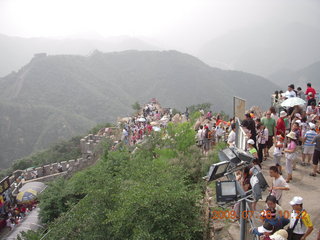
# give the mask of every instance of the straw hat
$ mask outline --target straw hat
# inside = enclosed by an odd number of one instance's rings
[[[294,132],[290,132],[290,133],[286,135],[288,137],[294,140],[298,139],[296,138],[296,134]]]
[[[275,240],[287,240],[288,236],[288,234],[286,230],[282,229],[279,230],[269,237],[272,239]]]

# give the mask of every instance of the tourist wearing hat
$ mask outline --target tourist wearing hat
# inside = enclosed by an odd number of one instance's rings
[[[255,235],[259,236],[261,240],[262,239],[265,240],[270,239],[269,237],[272,233],[274,228],[273,225],[268,222],[264,222],[263,225],[257,228],[250,229],[250,232]]]
[[[288,236],[289,234],[288,240],[303,240],[307,239],[307,238],[313,230],[313,225],[309,215],[303,207],[303,198],[299,196],[295,196],[289,203],[293,209],[291,213],[289,226],[288,231]]]
[[[270,237],[271,240],[288,240],[288,232],[286,230],[282,229],[279,230],[272,235]]]
[[[307,156],[307,165],[310,165],[312,155],[313,155],[315,147],[315,144],[313,143],[312,142],[314,138],[317,134],[315,131],[315,124],[311,123],[309,123],[309,129],[311,129],[307,131],[303,137],[304,146],[302,156],[302,165],[305,166],[306,164],[305,159]]]
[[[247,145],[248,151],[255,159],[258,159],[258,155],[257,150],[254,146],[255,146],[255,141],[252,139],[250,139],[247,141]]]
[[[285,135],[286,131],[286,127],[284,119],[286,118],[287,114],[285,111],[281,111],[280,114],[280,116],[278,120],[277,119],[276,130],[276,135],[281,135],[281,134]]]
[[[320,134],[319,134],[315,136],[311,143],[315,144],[315,146],[313,156],[313,172],[309,175],[312,176],[316,176],[317,173],[320,174],[320,171],[318,169],[318,164],[320,161]]]
[[[291,83],[288,87],[287,91],[284,93],[284,98],[286,99],[296,97],[296,92],[294,90],[294,85],[292,84]]]
[[[297,147],[296,140],[297,140],[296,135],[294,132],[291,132],[285,136],[289,137],[287,138],[289,139],[289,143],[286,149],[284,150],[286,158],[286,165],[287,177],[286,182],[289,183],[292,178],[292,173],[294,161],[296,157],[296,152],[295,152]]]

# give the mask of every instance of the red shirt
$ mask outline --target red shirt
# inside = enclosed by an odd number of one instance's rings
[[[312,98],[315,98],[316,92],[314,88],[310,87],[308,87],[305,94],[307,95],[307,100],[311,99],[309,98],[311,97],[307,94],[310,92],[312,93]]]
[[[285,134],[285,132],[286,128],[285,123],[283,119],[284,118],[280,118],[277,120],[276,131],[276,135]]]

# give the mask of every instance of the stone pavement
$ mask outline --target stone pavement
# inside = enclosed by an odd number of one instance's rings
[[[311,216],[311,219],[314,225],[314,229],[311,235],[306,239],[311,240],[315,240],[318,232],[320,228],[320,174],[317,175],[317,177],[308,176],[312,169],[312,165],[308,166],[300,166],[301,157],[301,153],[300,155],[297,159],[297,169],[293,171],[293,181],[289,182],[290,191],[283,191],[282,202],[282,206],[284,210],[292,211],[292,209],[289,203],[294,196],[301,196],[304,200],[303,206]],[[271,186],[272,181],[267,169],[275,164],[273,164],[273,159],[269,158],[268,160],[263,162],[263,173],[269,184]],[[283,174],[286,179],[285,163],[285,159],[286,158],[282,157],[281,162],[283,169]],[[269,151],[272,153],[272,150]]]

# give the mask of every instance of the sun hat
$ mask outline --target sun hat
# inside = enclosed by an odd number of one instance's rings
[[[265,222],[262,226],[258,227],[258,229],[257,229],[259,233],[264,233],[266,232],[271,233],[273,231],[273,227],[269,222]]]
[[[299,196],[295,196],[289,203],[291,205],[295,205],[304,203],[303,202],[303,198]]]
[[[285,111],[281,111],[280,113],[280,117],[284,117],[288,115],[287,114]]]
[[[270,239],[275,240],[287,240],[288,238],[288,233],[285,229],[281,229],[279,230],[272,235],[271,234]]]
[[[298,139],[296,138],[296,134],[294,132],[290,132],[290,133],[286,135],[288,137],[294,140]]]
[[[309,122],[309,126],[311,130],[312,128],[314,130],[316,127],[317,126],[313,123]]]
[[[297,120],[294,122],[299,124],[300,127],[301,123],[301,120]]]
[[[295,113],[295,117],[299,118],[300,120],[302,118],[300,113]]]
[[[254,145],[255,143],[256,142],[252,139],[250,139],[246,142],[249,144]]]

